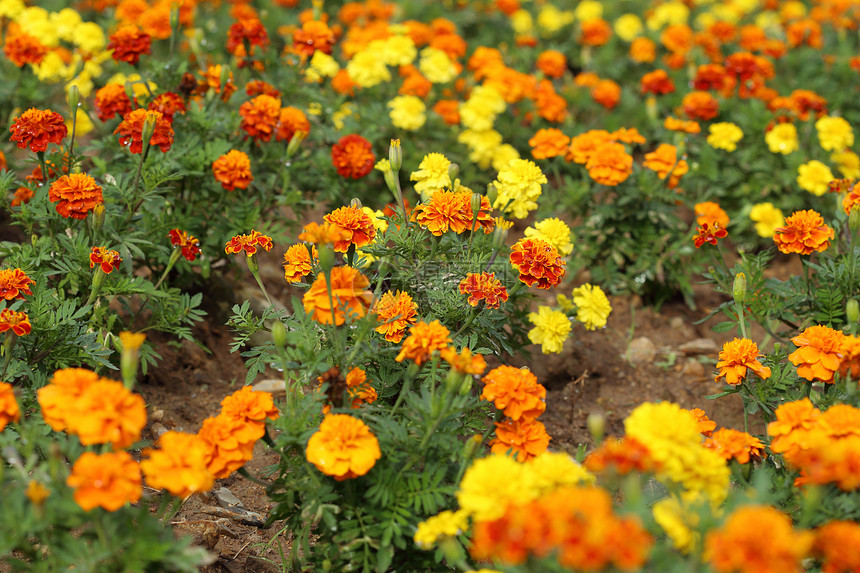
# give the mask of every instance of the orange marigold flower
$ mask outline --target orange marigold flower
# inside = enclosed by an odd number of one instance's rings
[[[203,423],[197,435],[209,445],[209,455],[206,462],[207,469],[215,479],[223,479],[242,467],[253,458],[253,451],[256,441],[264,435],[265,429],[263,424],[249,424],[239,418],[223,415],[207,418]]]
[[[652,72],[646,73],[640,80],[640,89],[641,93],[646,94],[650,93],[656,95],[663,95],[675,92],[675,84],[664,70],[659,69]]]
[[[804,438],[815,425],[817,420],[821,413],[807,397],[803,399],[783,404],[775,409],[775,421],[768,424],[767,430],[771,440],[770,448],[775,453],[790,452],[803,442]]]
[[[264,142],[270,141],[277,128],[281,112],[281,101],[271,96],[263,94],[254,98],[240,106],[239,112],[242,117],[240,126],[248,136]]]
[[[117,116],[123,117],[132,110],[131,100],[126,92],[124,85],[116,83],[110,83],[96,91],[94,103],[98,118],[103,122]]]
[[[860,380],[860,337],[845,335],[841,352],[843,356],[839,370],[840,376],[844,378],[849,376],[856,381]]]
[[[318,20],[310,20],[303,23],[301,29],[296,30],[293,34],[293,49],[298,53],[307,56],[311,56],[318,50],[326,54],[331,54],[333,46],[336,40],[336,36],[334,32],[325,22]]]
[[[564,155],[567,151],[571,138],[556,128],[540,129],[528,142],[532,149],[532,156],[536,159],[545,159]]]
[[[629,54],[631,59],[635,62],[640,63],[649,63],[654,61],[656,57],[656,45],[651,39],[641,36],[634,39],[630,46]]]
[[[621,87],[615,82],[611,80],[601,80],[591,88],[591,96],[596,102],[608,110],[613,110],[620,100],[621,94]]]
[[[124,146],[128,146],[131,153],[135,154],[142,153],[143,147],[143,128],[147,117],[155,116],[155,128],[149,142],[151,146],[158,146],[162,152],[167,152],[173,143],[174,132],[170,123],[160,112],[142,109],[137,109],[126,114],[121,122],[115,130],[113,134],[119,134],[119,143]]]
[[[143,398],[124,387],[122,382],[101,378],[85,387],[76,400],[67,403],[68,411],[65,416],[66,431],[79,437],[81,444],[85,446],[99,444],[110,443],[115,450],[127,448],[138,440],[146,422],[146,407]]]
[[[352,96],[354,95],[354,91],[357,84],[353,81],[346,69],[342,68],[334,76],[331,81],[331,85],[335,92],[340,94]]]
[[[297,132],[302,132],[307,136],[310,131],[310,123],[303,111],[294,107],[289,106],[281,109],[277,128],[276,137],[277,141],[290,141]]]
[[[580,44],[586,46],[601,46],[607,43],[612,34],[612,29],[608,23],[604,20],[599,18],[594,18],[581,23],[581,35],[579,41]]]
[[[304,227],[303,232],[298,235],[298,239],[304,241],[316,244],[334,244],[338,242],[348,240],[350,231],[324,221],[323,226],[315,222],[312,222]]]
[[[410,328],[409,335],[404,342],[400,352],[394,360],[401,362],[405,359],[411,359],[419,366],[429,359],[436,350],[440,351],[445,348],[451,343],[450,332],[438,319],[428,324],[422,321],[417,323]]]
[[[98,205],[103,204],[102,188],[98,185],[93,177],[83,173],[75,173],[68,175],[64,175],[52,183],[49,190],[49,201],[57,202],[56,209],[59,214],[66,218],[85,219],[88,213]]]
[[[553,78],[560,78],[567,69],[567,58],[563,53],[556,50],[547,50],[538,55],[536,66],[545,76]]]
[[[616,186],[626,180],[632,173],[633,157],[628,154],[624,146],[619,143],[606,143],[596,148],[589,158],[585,166],[591,178],[597,183],[609,186]]]
[[[545,387],[537,382],[536,376],[528,370],[504,365],[492,370],[482,379],[485,385],[480,398],[494,402],[495,407],[500,410],[508,417],[515,421],[522,419],[534,419],[541,415],[546,409],[545,399],[546,391]]]
[[[523,418],[517,421],[509,419],[495,423],[496,428],[495,432],[496,436],[490,443],[492,454],[506,454],[509,450],[518,462],[525,462],[547,451],[550,438],[543,423],[533,419]]]
[[[271,237],[264,235],[257,231],[252,229],[249,234],[237,235],[233,237],[225,244],[225,254],[237,254],[244,251],[247,256],[255,255],[259,247],[266,251],[270,251],[273,245]]]
[[[442,117],[443,121],[448,125],[457,125],[460,123],[459,106],[459,102],[456,100],[438,100],[432,109],[435,113]]]
[[[528,286],[535,286],[540,289],[547,289],[558,284],[564,276],[566,262],[560,257],[556,248],[541,239],[529,238],[522,238],[511,248],[510,260],[511,264],[519,273],[519,279]]]
[[[172,124],[175,114],[185,114],[187,109],[184,101],[179,95],[172,92],[166,92],[157,96],[147,107],[148,110],[157,111],[161,113]]]
[[[259,79],[255,79],[248,82],[245,87],[245,91],[248,96],[253,98],[258,95],[264,94],[279,99],[281,95],[280,91],[269,83]]]
[[[647,447],[631,437],[624,437],[620,439],[608,439],[603,442],[584,459],[584,466],[590,471],[596,473],[611,473],[617,475],[625,475],[634,471],[638,473],[653,473],[657,470],[656,462],[651,456]]]
[[[647,142],[643,135],[635,128],[619,128],[619,129],[611,133],[612,138],[619,142],[633,144],[643,144]]]
[[[5,308],[0,313],[0,333],[11,330],[16,336],[24,336],[29,334],[32,329],[28,315],[24,312],[15,311],[9,308]]]
[[[19,116],[14,118],[10,130],[13,135],[9,138],[21,149],[28,148],[33,152],[44,152],[50,142],[59,145],[68,133],[68,129],[65,124],[63,116],[50,110],[42,110],[31,108]]]
[[[105,247],[93,247],[90,256],[90,267],[92,268],[99,264],[101,270],[107,274],[118,269],[122,259],[117,251],[108,249]]]
[[[816,325],[808,328],[790,340],[799,348],[788,356],[789,360],[797,367],[798,376],[810,381],[818,380],[827,383],[833,383],[833,374],[839,369],[842,357],[842,349],[845,335],[840,331],[821,325]]]
[[[201,252],[199,245],[199,240],[183,231],[178,229],[173,229],[169,231],[168,236],[171,242],[174,247],[180,247],[182,256],[190,262],[195,260],[195,259]]]
[[[506,287],[501,284],[500,280],[495,278],[495,274],[483,272],[479,274],[475,273],[469,273],[459,284],[459,293],[468,295],[468,303],[472,306],[476,306],[483,300],[487,308],[498,308],[500,303],[508,300],[508,295]]]
[[[342,137],[332,148],[332,162],[339,175],[347,178],[360,179],[372,171],[376,158],[373,152],[371,143],[359,135],[351,134]]]
[[[688,411],[695,417],[698,431],[705,437],[710,437],[713,431],[716,427],[716,422],[708,418],[707,414],[701,409],[697,408],[693,408]]]
[[[752,341],[745,338],[736,338],[733,340],[725,343],[719,355],[719,361],[716,365],[720,372],[715,376],[715,381],[725,378],[726,383],[732,385],[739,385],[745,378],[749,369],[764,380],[771,376],[771,369],[762,365],[758,360],[759,352],[756,344]]]
[[[745,432],[724,428],[714,432],[711,438],[705,441],[704,446],[714,450],[726,460],[736,459],[738,463],[743,464],[749,463],[751,459],[756,460],[760,460],[766,457],[764,450],[764,444],[757,438]]]
[[[32,199],[34,195],[33,190],[27,187],[20,187],[14,192],[14,197],[11,202],[11,207],[14,207],[29,203]]]
[[[120,62],[126,62],[136,66],[142,54],[150,54],[151,50],[151,36],[143,32],[136,25],[127,25],[121,27],[113,34],[109,37],[109,41],[106,47],[108,50],[112,50],[112,56],[115,61]]]
[[[711,223],[717,223],[721,228],[726,228],[729,223],[729,218],[726,212],[716,203],[708,201],[695,204],[694,210],[697,218],[697,223],[701,225],[706,222]]]
[[[665,179],[669,176],[669,187],[672,188],[677,184],[678,179],[689,171],[689,167],[686,161],[677,155],[677,149],[674,145],[666,144],[660,144],[656,150],[645,155],[644,167],[656,172],[661,179]]]
[[[295,283],[300,282],[302,278],[310,274],[313,269],[313,264],[318,258],[318,253],[315,246],[311,246],[313,257],[313,261],[307,244],[299,243],[289,247],[287,251],[284,255],[284,275],[286,282]]]
[[[172,431],[168,431],[159,438],[158,449],[147,448],[143,453],[147,458],[139,463],[149,486],[158,489],[165,489],[176,497],[184,498],[196,492],[208,491],[214,485],[214,477],[207,468],[212,449],[207,441],[195,434]]]
[[[380,325],[374,330],[383,335],[387,341],[397,344],[403,339],[407,328],[416,323],[417,317],[417,305],[408,293],[401,291],[394,292],[388,291],[381,298],[374,307],[374,311],[377,315],[377,320]]]
[[[216,179],[226,191],[232,191],[235,189],[247,189],[253,178],[251,171],[251,166],[250,159],[246,153],[238,150],[231,150],[214,161],[212,165],[212,172]]]
[[[805,210],[795,212],[785,220],[785,226],[777,229],[774,235],[774,241],[780,251],[787,254],[796,253],[803,255],[808,255],[814,252],[822,252],[829,248],[830,242],[835,236],[834,230],[826,224],[820,214],[813,210]]]
[[[681,120],[672,116],[667,116],[664,121],[663,125],[667,130],[692,134],[697,134],[701,132],[701,128],[698,122]]]
[[[365,316],[372,299],[372,293],[367,289],[370,280],[352,267],[345,266],[331,268],[331,297],[329,293],[326,273],[320,273],[303,298],[303,306],[306,313],[310,314],[313,320],[322,324],[328,324],[343,325],[348,315],[358,318]]]
[[[0,298],[4,299],[8,301],[18,298],[23,299],[25,295],[33,295],[29,285],[35,283],[24,271],[18,268],[12,269],[0,269]]]
[[[198,91],[205,94],[210,88],[216,93],[221,93],[221,99],[226,102],[238,88],[233,82],[233,75],[232,70],[228,72],[226,80],[223,86],[221,85],[223,69],[221,65],[209,66],[205,71],[199,72],[203,77],[203,81]]]
[[[860,544],[860,524],[853,521],[838,521],[834,520],[827,523],[817,529],[813,549],[813,553],[821,560],[823,573],[830,573],[855,572],[860,570],[860,553],[856,549]]]
[[[610,132],[603,130],[590,130],[572,138],[570,144],[565,160],[585,165],[597,148],[614,140],[613,136]]]
[[[334,478],[338,481],[355,478],[367,474],[381,456],[378,440],[363,421],[347,414],[327,414],[323,420],[318,431],[312,435],[308,442],[306,450],[306,459],[315,465],[319,471]]]
[[[69,404],[76,403],[80,397],[88,387],[99,380],[99,376],[95,373],[86,369],[74,368],[56,370],[48,384],[37,391],[37,399],[40,405],[45,422],[55,431],[64,431],[67,427],[67,420],[71,413]]]
[[[347,252],[351,245],[360,248],[373,242],[376,236],[376,231],[371,217],[360,208],[344,206],[324,216],[324,221],[345,231],[343,237],[350,236],[334,243],[334,251],[339,252]]]
[[[695,120],[707,121],[716,117],[719,112],[719,104],[715,98],[708,92],[702,91],[693,91],[685,95],[682,101],[682,105],[683,111],[688,118]]]
[[[483,374],[486,369],[486,362],[482,354],[473,354],[470,348],[466,347],[458,354],[455,348],[449,346],[440,351],[440,357],[448,363],[453,370],[464,374],[479,375]]]
[[[350,408],[355,409],[359,408],[363,404],[370,404],[376,401],[378,395],[375,389],[367,380],[366,373],[364,370],[358,367],[353,367],[347,375],[346,379],[347,393],[350,400]]]
[[[725,238],[728,234],[726,230],[716,223],[710,223],[705,222],[697,230],[697,235],[692,238],[696,248],[699,248],[706,243],[717,245],[718,239]]]
[[[13,387],[9,383],[0,382],[0,432],[11,422],[17,422],[20,418],[20,410],[14,395]]]
[[[810,532],[793,530],[790,517],[775,508],[762,506],[745,506],[736,510],[730,515],[721,528],[709,531],[705,539],[704,559],[719,573],[786,573],[803,571],[800,562],[808,553],[814,539]],[[768,543],[761,543],[762,532],[767,532]]]
[[[266,419],[276,420],[280,414],[274,404],[271,393],[261,391],[256,391],[250,386],[244,386],[243,388],[224,398],[221,402],[221,414],[239,419],[249,423],[264,423]]]
[[[16,66],[20,68],[27,64],[37,65],[42,62],[49,49],[41,43],[37,38],[20,30],[14,33],[8,33],[4,45],[4,52],[8,59]]]
[[[421,226],[428,229],[434,236],[440,236],[450,230],[458,234],[463,232],[469,228],[473,217],[471,205],[471,193],[458,193],[441,190],[436,190],[428,202],[417,205],[412,214],[412,218]]]
[[[264,49],[269,45],[269,38],[266,29],[260,20],[256,18],[245,18],[233,23],[228,31],[228,35],[226,46],[227,51],[236,56],[246,56],[246,44],[253,47],[255,46]]]
[[[85,511],[89,511],[96,507],[101,507],[108,511],[116,511],[129,502],[133,503],[140,500],[142,492],[142,481],[141,470],[138,464],[126,451],[100,454],[85,452],[76,460],[66,481],[67,485],[73,489],[75,502]]]

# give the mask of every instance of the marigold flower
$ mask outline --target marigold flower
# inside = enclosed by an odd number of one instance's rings
[[[589,471],[597,473],[611,473],[617,475],[625,475],[632,472],[643,473],[652,473],[657,469],[655,460],[651,458],[648,448],[630,436],[619,439],[608,439],[602,442],[599,447],[588,454],[584,461],[584,465]]]
[[[44,59],[49,49],[39,41],[39,39],[23,31],[12,32],[11,29],[6,36],[3,50],[8,59],[16,66],[20,68],[27,64],[36,65],[40,64]]]
[[[776,508],[763,506],[745,506],[736,510],[730,515],[721,528],[710,530],[706,536],[704,558],[718,573],[756,573],[799,572],[803,570],[800,563],[812,547],[813,537],[811,532],[794,530],[790,518]],[[761,540],[762,531],[768,533],[768,543],[762,545]]]
[[[110,83],[96,91],[94,105],[99,119],[103,122],[117,116],[123,117],[132,110],[132,104],[126,92],[124,85],[117,83]]]
[[[725,459],[730,460],[734,459],[741,464],[745,464],[749,463],[751,459],[756,460],[762,460],[766,455],[764,452],[764,444],[757,438],[745,432],[724,428],[714,432],[711,438],[705,442],[705,446],[715,451]]]
[[[536,62],[536,66],[545,76],[553,78],[560,78],[567,69],[567,58],[562,52],[555,50],[545,50],[539,54]]]
[[[90,256],[90,268],[100,265],[101,270],[106,274],[118,269],[122,259],[117,251],[109,249],[105,247],[93,247]]]
[[[339,252],[347,252],[352,244],[358,249],[373,242],[376,236],[376,231],[372,218],[359,208],[345,206],[339,208],[324,216],[325,222],[345,231],[342,239],[334,242],[334,251]]]
[[[616,186],[626,180],[632,173],[633,157],[629,155],[623,145],[619,143],[606,143],[596,148],[589,157],[585,166],[590,176],[595,182],[609,186]]]
[[[15,311],[9,308],[5,308],[0,313],[0,333],[11,330],[16,336],[24,336],[30,333],[32,329],[28,315],[24,312]]]
[[[106,49],[112,51],[112,58],[118,62],[126,62],[136,66],[142,54],[150,54],[151,50],[151,36],[133,25],[127,25],[119,28],[115,33],[110,36]]]
[[[8,301],[16,299],[23,299],[25,295],[33,295],[29,285],[35,283],[26,273],[19,268],[9,269],[0,269],[0,297]]]
[[[701,409],[697,408],[693,408],[688,411],[693,415],[696,420],[698,429],[701,434],[706,437],[710,437],[716,427],[716,422],[708,418],[707,414]]]
[[[33,190],[27,187],[20,187],[14,192],[14,197],[11,202],[10,207],[16,207],[25,204],[29,203],[32,199],[34,195]]]
[[[301,132],[307,135],[310,133],[310,123],[307,117],[303,111],[297,108],[290,106],[280,109],[280,116],[275,137],[279,141],[290,141],[296,133]]]
[[[773,239],[780,251],[786,254],[797,253],[803,255],[808,255],[812,253],[825,251],[830,246],[830,242],[835,236],[834,230],[826,224],[820,214],[813,210],[804,210],[795,212],[785,220],[785,226],[776,229]]]
[[[696,248],[700,248],[706,242],[713,245],[717,245],[718,239],[724,238],[728,235],[727,231],[715,222],[710,223],[706,222],[697,228],[697,235],[692,238]]]
[[[493,401],[496,408],[503,411],[505,415],[515,421],[522,419],[535,419],[546,410],[545,400],[546,396],[546,388],[538,383],[535,375],[527,369],[522,369],[509,366],[501,366],[492,370],[482,379],[485,385],[481,395],[482,399]]]
[[[798,348],[787,357],[797,368],[798,376],[810,381],[819,380],[826,383],[833,383],[833,375],[839,368],[842,357],[842,349],[845,335],[840,331],[821,325],[816,325],[806,329],[800,334],[790,339]]]
[[[65,417],[66,431],[78,436],[82,445],[110,443],[115,450],[127,448],[138,440],[146,422],[146,407],[143,398],[124,387],[122,383],[104,378],[100,379],[88,385],[74,401],[67,404],[69,410]]]
[[[243,251],[249,257],[256,254],[258,247],[266,251],[270,251],[273,245],[271,237],[264,235],[257,231],[252,229],[249,234],[237,235],[233,237],[225,244],[225,254],[237,254]]]
[[[212,453],[209,443],[198,435],[174,431],[168,431],[159,438],[158,449],[146,448],[143,453],[148,458],[140,461],[140,467],[149,486],[158,489],[165,489],[176,497],[184,498],[196,492],[208,491],[214,485],[214,477],[207,468],[209,459]]]
[[[813,549],[813,553],[822,561],[824,573],[836,573],[857,571],[860,566],[860,556],[855,548],[860,546],[860,524],[853,521],[843,521],[833,520],[823,525],[817,529]]]
[[[17,422],[20,418],[20,410],[14,395],[13,387],[9,383],[0,382],[0,432],[11,422]]]
[[[289,247],[287,251],[284,255],[284,276],[286,281],[290,283],[297,283],[312,272],[314,263],[318,260],[318,252],[315,246],[311,246],[313,257],[312,257],[307,245],[303,243],[299,243]]]
[[[136,154],[142,153],[143,148],[142,133],[143,127],[147,117],[155,115],[155,128],[149,144],[160,148],[162,152],[167,152],[173,143],[174,132],[170,123],[161,112],[143,109],[137,109],[126,114],[121,122],[115,130],[113,134],[119,134],[119,143],[124,146],[128,146],[131,153]]]
[[[411,131],[415,131],[421,128],[426,122],[426,107],[423,100],[419,97],[414,95],[400,95],[389,100],[387,106],[390,110],[389,115],[392,125],[396,128]]]
[[[510,213],[517,218],[525,218],[529,212],[537,208],[536,200],[540,197],[542,190],[541,185],[547,182],[547,178],[536,164],[530,161],[521,159],[514,159],[506,167],[499,171],[497,178],[494,182],[497,192],[497,198],[493,204],[494,208],[501,209],[505,213]]]
[[[77,368],[70,368],[56,371],[47,385],[37,390],[37,399],[41,408],[44,421],[55,431],[62,431],[66,429],[67,421],[71,414],[70,404],[76,402],[88,387],[99,380],[99,375],[89,370]]]
[[[645,74],[640,80],[640,90],[642,94],[646,94],[663,95],[675,92],[675,85],[673,81],[668,75],[665,70],[658,69]]]
[[[450,230],[458,234],[463,232],[471,226],[473,215],[471,204],[471,192],[459,193],[441,190],[433,192],[428,202],[417,205],[412,214],[413,219],[421,226],[428,229],[434,236],[440,236]],[[490,211],[488,199],[485,208]],[[486,218],[490,216],[485,213]]]
[[[33,152],[42,152],[46,151],[48,143],[59,145],[68,133],[68,129],[65,124],[63,116],[50,110],[42,110],[30,108],[19,116],[14,118],[10,130],[12,134],[10,140],[16,143],[20,149],[28,148]]]
[[[854,145],[854,135],[851,126],[844,118],[829,116],[825,116],[818,119],[815,124],[820,144],[823,150],[837,152]]]
[[[816,160],[812,160],[798,167],[798,172],[797,183],[801,188],[810,192],[817,196],[823,195],[828,192],[830,182],[835,178],[832,172],[828,166],[821,162]]]
[[[571,139],[571,143],[565,158],[566,160],[585,165],[598,147],[614,141],[612,134],[605,130],[589,130]]]
[[[435,113],[439,115],[447,125],[457,125],[460,123],[459,106],[459,102],[456,100],[438,100],[434,105],[432,109]]]
[[[73,489],[75,502],[85,511],[89,511],[96,507],[101,507],[108,511],[116,511],[129,502],[133,503],[140,500],[142,492],[142,483],[141,470],[138,464],[126,451],[100,454],[90,452],[83,452],[73,465],[66,481],[67,485]]]
[[[694,120],[707,121],[716,117],[719,112],[719,105],[717,101],[709,92],[701,91],[693,91],[685,95],[682,101],[682,105],[683,111],[688,118]]]
[[[449,346],[440,350],[440,357],[448,363],[452,370],[465,374],[478,375],[483,374],[486,369],[486,362],[482,354],[473,354],[470,348],[466,347],[458,354],[455,348]]]
[[[331,268],[331,298],[329,292],[326,273],[320,273],[303,297],[303,306],[306,313],[310,314],[313,320],[322,324],[328,324],[343,325],[348,315],[360,318],[365,315],[372,300],[372,293],[368,290],[369,280],[357,270],[351,267],[345,266]]]
[[[462,510],[455,512],[446,510],[423,521],[418,524],[414,539],[415,543],[421,548],[427,550],[433,548],[440,538],[445,537],[454,537],[460,534],[468,528],[468,514]]]
[[[372,171],[376,158],[373,152],[371,143],[359,135],[355,134],[343,136],[332,148],[332,162],[339,175],[346,178],[360,179]]]
[[[271,96],[262,94],[242,104],[239,110],[242,120],[240,126],[248,136],[263,142],[268,142],[276,132],[281,112],[281,101]]]
[[[297,53],[309,56],[313,56],[315,51],[320,51],[326,54],[331,54],[333,46],[336,41],[336,36],[334,32],[325,22],[318,20],[308,20],[302,24],[302,27],[293,33],[293,48]]]
[[[605,326],[612,309],[609,301],[602,289],[598,286],[589,284],[585,284],[572,290],[573,302],[577,308],[577,319],[588,330],[596,330]]]
[[[843,356],[841,361],[839,370],[840,376],[844,378],[849,376],[854,380],[860,380],[860,337],[846,335],[843,341],[841,352]]]
[[[553,311],[549,306],[538,306],[538,313],[532,312],[527,316],[529,320],[535,327],[528,332],[529,340],[534,344],[540,344],[543,354],[558,353],[562,351],[564,342],[569,336],[571,328],[571,322],[563,311]]]
[[[785,219],[781,211],[771,203],[766,202],[753,205],[749,213],[750,218],[755,224],[755,229],[759,236],[769,238],[773,237],[777,229],[785,225]]]
[[[307,444],[306,453],[307,460],[312,463],[323,473],[341,481],[365,475],[381,457],[381,453],[378,440],[365,423],[357,418],[343,414],[327,414],[323,420],[318,431],[312,435]]]
[[[212,165],[212,171],[215,178],[227,192],[236,189],[247,189],[253,178],[251,171],[251,166],[250,159],[246,153],[238,150],[231,150],[214,161]]]
[[[262,424],[249,424],[239,418],[223,415],[207,418],[203,423],[197,435],[209,445],[210,450],[206,466],[215,479],[223,479],[242,467],[253,458],[253,451],[256,441],[264,435],[265,429]]]
[[[599,80],[590,90],[591,96],[598,104],[611,111],[617,105],[620,100],[621,92],[621,87],[615,82],[611,80]]]
[[[715,223],[724,228],[728,226],[729,222],[729,218],[725,211],[715,202],[708,201],[699,203],[694,206],[694,211],[696,215],[698,224],[709,223]]]
[[[535,286],[540,289],[547,289],[558,284],[564,276],[566,262],[559,255],[555,247],[540,239],[524,238],[517,242],[511,249],[510,261],[513,267],[520,273],[519,279],[528,286]]]
[[[354,367],[347,373],[346,380],[347,394],[350,401],[350,409],[358,409],[363,404],[371,404],[377,400],[378,396],[376,389],[367,381],[366,373],[361,367]]]
[[[711,147],[731,152],[735,151],[737,147],[737,142],[743,138],[743,131],[735,124],[728,122],[714,123],[709,128],[709,134],[707,138],[707,142]]]
[[[549,129],[540,129],[528,142],[532,149],[532,156],[536,159],[545,159],[564,155],[572,138],[555,128]]]
[[[250,386],[244,386],[243,388],[224,398],[221,402],[221,414],[239,419],[247,423],[264,423],[266,419],[276,420],[280,414],[274,404],[271,393],[261,391],[256,391]]]
[[[208,67],[205,71],[199,72],[203,77],[203,81],[199,87],[199,91],[206,93],[210,88],[216,93],[220,93],[222,101],[228,101],[232,95],[238,89],[233,82],[233,72],[229,71],[222,87],[222,80],[223,68],[221,64]]]
[[[411,359],[419,366],[432,357],[433,352],[446,348],[451,342],[449,330],[436,319],[430,323],[418,322],[410,328],[409,335],[404,342],[400,352],[394,360],[401,362],[405,359]]]
[[[472,306],[476,306],[483,300],[487,308],[498,308],[500,303],[508,300],[508,295],[507,290],[496,277],[494,273],[483,273],[479,274],[475,273],[469,273],[459,284],[459,293],[468,295],[468,303]]]
[[[719,354],[720,361],[716,365],[720,372],[715,377],[715,381],[725,378],[726,383],[730,385],[737,385],[743,382],[747,374],[747,370],[750,370],[763,379],[769,378],[771,374],[770,368],[762,365],[757,359],[759,352],[755,343],[745,338],[740,339],[736,338],[733,340],[725,343],[722,350]]]
[[[374,330],[383,335],[387,341],[397,344],[403,339],[407,328],[416,323],[417,317],[417,305],[408,293],[401,291],[394,292],[388,291],[381,298],[374,307],[374,311],[377,315],[377,320],[380,325]]]
[[[629,53],[632,60],[638,63],[649,63],[654,61],[656,57],[656,49],[657,47],[653,40],[643,36],[641,36],[634,39],[631,43]]]
[[[347,240],[350,231],[324,221],[323,226],[315,222],[312,222],[305,226],[302,232],[298,235],[298,239],[304,241],[316,244],[334,244],[340,241]]]
[[[664,121],[663,125],[667,130],[686,133],[689,134],[700,134],[701,128],[698,122],[681,120],[672,116],[667,116]]]
[[[241,57],[252,55],[246,53],[246,44],[251,47],[251,52],[253,55],[254,47],[258,47],[264,50],[269,44],[269,38],[266,29],[260,20],[256,18],[243,18],[238,21],[233,23],[228,30],[228,35],[226,46],[227,51],[236,56]]]
[[[93,177],[83,173],[74,173],[69,175],[65,175],[53,182],[49,190],[49,201],[57,202],[56,209],[59,214],[66,218],[84,219],[96,206],[103,203],[102,188],[98,185]]]
[[[174,247],[180,247],[182,256],[186,258],[189,262],[194,261],[195,259],[201,252],[199,245],[199,240],[183,231],[179,229],[173,229],[169,231],[168,236],[171,242]]]
[[[644,167],[656,172],[661,179],[669,178],[669,187],[672,188],[676,185],[679,178],[688,172],[689,168],[687,163],[683,158],[679,158],[677,154],[677,148],[669,144],[660,144],[656,150],[645,155]]]
[[[186,105],[182,98],[177,94],[170,92],[165,92],[157,96],[151,101],[147,107],[148,110],[157,111],[161,113],[172,124],[175,114],[184,114],[186,111]]]
[[[43,484],[38,481],[31,479],[28,484],[25,494],[32,504],[38,507],[42,506],[47,498],[50,496],[50,490]]]
[[[789,452],[804,442],[804,436],[815,426],[817,418],[822,414],[807,397],[803,399],[783,404],[775,409],[775,421],[768,424],[767,430],[771,440],[770,448],[775,453]]]
[[[495,424],[496,428],[495,432],[496,436],[490,443],[492,454],[506,454],[511,450],[512,457],[519,462],[525,462],[546,451],[550,440],[544,425],[538,420],[523,418],[518,421],[508,419]]]

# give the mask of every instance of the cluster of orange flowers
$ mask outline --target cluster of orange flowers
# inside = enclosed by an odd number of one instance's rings
[[[493,453],[505,453],[509,451],[517,461],[524,462],[546,451],[550,440],[544,425],[536,419],[545,411],[546,388],[538,383],[535,375],[526,369],[521,369],[509,366],[501,366],[492,370],[482,379],[485,385],[480,398],[492,401],[497,409],[503,412],[508,419],[496,423],[496,436],[490,443]]]

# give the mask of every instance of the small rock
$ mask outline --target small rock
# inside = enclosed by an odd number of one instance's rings
[[[163,434],[167,432],[168,430],[165,425],[160,422],[154,422],[151,428],[151,432],[156,439],[160,438]]]
[[[221,533],[218,526],[212,521],[194,521],[174,523],[173,526],[174,536],[179,537],[191,535],[193,545],[200,546],[208,550],[212,550],[218,542],[221,537]]]
[[[149,417],[152,422],[159,422],[163,421],[164,417],[164,410],[162,409],[156,409],[151,413]]]
[[[696,354],[709,355],[718,354],[720,349],[716,342],[714,340],[707,338],[698,338],[678,346],[679,350],[687,354]]]
[[[241,500],[234,495],[227,487],[222,487],[218,490],[213,492],[214,495],[218,503],[221,507],[236,507],[245,509],[245,507]]]
[[[630,362],[637,363],[651,363],[655,359],[657,352],[657,348],[653,342],[646,337],[640,337],[632,340],[627,350],[626,357]]]
[[[205,366],[207,359],[207,355],[205,350],[196,343],[190,340],[184,339],[181,344],[182,360],[188,365],[199,368]]]
[[[283,379],[264,379],[254,384],[251,388],[255,391],[259,391],[268,392],[272,394],[286,394],[286,386]]]
[[[703,378],[705,375],[705,369],[702,363],[695,359],[690,358],[685,361],[682,370],[682,374],[690,377],[699,378]]]

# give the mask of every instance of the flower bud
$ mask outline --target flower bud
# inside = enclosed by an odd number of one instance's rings
[[[850,324],[854,324],[860,322],[860,303],[855,299],[849,299],[846,304],[846,312],[847,322]]]
[[[246,256],[247,265],[252,274],[258,273],[259,269],[259,264],[256,258],[256,254],[252,254]]]
[[[288,160],[294,156],[300,147],[307,135],[307,133],[300,130],[295,132],[291,138],[287,147],[286,154],[286,159]]]
[[[68,88],[67,95],[68,102],[71,109],[73,115],[76,115],[78,106],[79,106],[80,94],[78,86],[73,84]]]
[[[276,348],[283,349],[287,346],[287,333],[283,323],[279,320],[277,320],[272,323],[271,329],[273,342]]]
[[[852,233],[856,233],[860,228],[860,205],[855,204],[852,208],[848,220],[849,229]]]
[[[459,165],[455,163],[451,163],[448,168],[448,174],[451,182],[454,182],[457,178],[459,174]]]
[[[734,279],[732,289],[732,294],[735,302],[739,304],[743,304],[746,298],[747,290],[747,285],[745,275],[744,273],[738,273]]]
[[[157,116],[155,112],[147,112],[146,116],[144,120],[141,132],[141,137],[144,151],[148,149],[156,127],[157,120]]]
[[[472,375],[466,375],[461,385],[460,384],[459,394],[462,396],[468,395],[471,390],[474,381]]]
[[[396,186],[395,176],[394,172],[389,169],[383,172],[384,181],[389,189],[394,195],[396,201],[398,197],[398,192]]]
[[[400,139],[392,139],[390,144],[389,153],[389,161],[391,168],[394,172],[398,172],[402,165],[402,151]]]
[[[120,363],[122,376],[124,384],[127,388],[131,389],[134,384],[137,372],[139,360],[139,350],[145,340],[146,335],[142,333],[135,333],[124,331],[119,334],[120,341],[122,346]]]
[[[169,20],[170,26],[172,30],[176,30],[178,28],[180,20],[178,19],[180,18],[179,3],[173,3],[171,6]]]
[[[320,267],[325,274],[328,274],[334,266],[335,258],[334,252],[331,245],[322,245],[318,245],[318,258]]]
[[[482,442],[482,436],[479,434],[475,434],[465,441],[463,451],[463,455],[464,459],[468,460],[472,458],[477,451],[480,446]]]
[[[601,414],[593,412],[588,415],[586,423],[590,433],[595,442],[596,443],[600,443],[604,437],[605,431],[605,417]]]
[[[486,195],[492,205],[494,204],[497,198],[498,194],[496,187],[492,182],[487,185],[487,191]]]
[[[99,204],[94,207],[93,212],[92,227],[93,231],[95,232],[99,231],[102,227],[104,223],[105,219],[105,208],[104,204]]]

